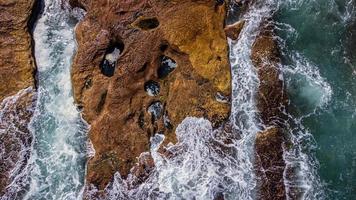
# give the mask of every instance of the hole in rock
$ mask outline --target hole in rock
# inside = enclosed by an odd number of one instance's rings
[[[103,60],[100,65],[100,67],[102,74],[108,77],[112,77],[114,74],[116,66],[117,61],[124,49],[124,44],[120,41],[111,43],[110,44],[105,53],[104,59]]]
[[[84,86],[87,90],[88,89],[92,86],[92,79],[89,78],[88,80],[87,78],[84,84]]]
[[[221,6],[219,5],[223,5],[225,0],[216,0],[216,5]]]
[[[97,113],[100,113],[103,108],[105,104],[107,95],[107,91],[103,92],[100,96],[100,99],[96,109]]]
[[[145,63],[136,73],[140,73],[146,71],[148,64],[149,63]]]
[[[159,22],[157,18],[153,17],[155,18],[144,18],[138,21],[137,26],[138,27],[142,29],[143,30],[148,30],[156,28],[159,26]]]
[[[141,111],[139,116],[138,119],[138,124],[141,129],[144,129],[145,122],[144,119],[144,113],[145,112]]]
[[[168,115],[168,112],[166,111],[163,117],[164,126],[168,129],[170,130],[173,129],[173,125],[172,125]]]
[[[177,63],[172,59],[166,56],[162,56],[161,59],[160,65],[157,71],[157,74],[160,79],[167,77],[177,66]]]
[[[78,112],[82,112],[84,107],[83,105],[78,104],[76,105],[76,109]]]
[[[162,116],[163,108],[162,103],[158,101],[152,103],[151,104],[148,108],[148,112],[151,114],[152,118],[152,123],[153,123]]]
[[[168,46],[167,44],[161,44],[160,47],[159,47],[161,52],[163,52],[167,50]]]
[[[157,96],[160,92],[160,87],[159,83],[158,83],[154,81],[150,80],[151,81],[147,81],[144,85],[144,88],[148,95],[151,96]]]

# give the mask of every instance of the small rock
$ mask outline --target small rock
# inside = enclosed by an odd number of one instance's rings
[[[241,21],[239,21],[233,24],[229,25],[227,25],[224,29],[227,37],[233,40],[237,40],[242,29],[245,23],[244,19],[243,21],[242,19]]]

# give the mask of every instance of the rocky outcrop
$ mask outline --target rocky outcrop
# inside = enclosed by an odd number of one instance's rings
[[[6,97],[14,95],[22,89],[29,87],[34,85],[34,73],[35,67],[34,60],[32,56],[32,49],[30,33],[29,34],[28,28],[34,2],[34,0],[1,0],[0,3],[0,75],[0,102]]]
[[[137,161],[140,154],[149,150],[150,146],[150,139],[156,132],[165,134],[164,144],[175,143],[175,128],[187,116],[205,117],[211,121],[216,128],[220,125],[229,117],[230,106],[228,102],[220,101],[221,97],[230,97],[230,72],[226,37],[223,29],[225,17],[225,6],[223,1],[204,0],[196,1],[185,0],[155,1],[144,0],[140,1],[129,0],[125,1],[108,1],[94,0],[92,1],[77,1],[78,5],[82,5],[87,11],[86,17],[75,30],[78,44],[78,51],[75,57],[72,70],[72,77],[76,102],[83,111],[83,117],[91,124],[90,137],[96,152],[95,156],[89,161],[87,173],[87,183],[103,189],[112,178],[114,173],[118,170],[124,179]],[[134,174],[141,172],[143,168],[139,166],[132,170]],[[151,169],[150,163],[144,165]]]
[[[257,70],[258,75],[260,80],[260,84],[258,93],[257,106],[260,112],[260,116],[261,116],[264,123],[269,126],[272,125],[278,125],[278,122],[284,119],[285,108],[288,102],[287,94],[286,94],[283,81],[283,76],[279,70],[280,62],[280,57],[277,44],[273,37],[273,27],[267,24],[262,26],[262,29],[259,35],[256,39],[252,48],[251,58]]]
[[[0,150],[0,197],[4,194],[7,185],[13,181],[14,176],[22,170],[27,161],[29,154],[29,149],[31,145],[32,137],[29,132],[27,126],[33,113],[35,103],[33,90],[34,86],[34,79],[35,63],[32,54],[32,42],[29,30],[31,26],[31,15],[34,4],[34,0],[0,0],[0,135],[1,139]]]
[[[28,128],[28,125],[33,114],[35,106],[35,94],[32,88],[27,88],[29,89],[22,90],[15,95],[4,99],[0,106],[0,140],[1,138],[0,149],[0,197],[5,194],[9,197],[13,197],[16,195],[6,188],[10,183],[17,184],[23,180],[14,178],[23,171],[26,166],[31,150],[32,140],[32,136]]]
[[[257,106],[260,113],[260,116],[266,128],[265,130],[257,134],[255,145],[256,153],[256,175],[257,173],[260,188],[258,195],[258,199],[285,199],[286,197],[283,175],[285,168],[285,163],[283,159],[283,145],[285,138],[284,120],[286,119],[286,108],[288,101],[283,82],[282,75],[279,69],[280,58],[277,44],[273,37],[273,28],[267,23],[262,25],[262,29],[255,41],[252,49],[251,58],[257,70],[260,82],[257,98]]]

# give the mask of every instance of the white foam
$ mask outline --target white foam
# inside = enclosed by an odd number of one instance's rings
[[[298,82],[303,86],[301,91],[300,96],[306,99],[311,104],[316,108],[320,109],[328,105],[332,97],[333,92],[330,85],[321,75],[319,71],[317,66],[312,63],[299,53],[294,51],[290,56],[293,62],[291,65],[287,65],[283,67],[283,72],[287,74],[291,77],[294,78],[303,80],[303,82]],[[286,82],[289,83],[294,80],[290,80]]]
[[[17,198],[16,190],[13,189],[13,185],[21,184],[21,180],[20,180],[18,175],[26,171],[27,160],[32,150],[32,136],[30,132],[26,129],[26,125],[29,121],[28,116],[29,113],[33,113],[35,105],[34,102],[27,104],[27,108],[18,109],[17,104],[20,101],[31,93],[33,93],[33,102],[35,99],[36,94],[32,87],[19,91],[16,95],[4,99],[0,106],[0,137],[2,141],[11,142],[11,147],[9,152],[9,149],[4,142],[0,142],[0,161],[7,161],[2,164],[2,168],[1,172],[6,173],[5,169],[8,170],[7,174],[9,182],[5,189],[3,194],[0,199],[4,200],[8,200],[12,199]]]

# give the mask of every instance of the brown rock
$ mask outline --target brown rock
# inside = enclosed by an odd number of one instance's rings
[[[287,95],[285,91],[284,84],[282,79],[282,75],[279,69],[280,61],[279,55],[278,46],[276,42],[273,38],[273,31],[271,27],[265,25],[262,31],[255,41],[252,49],[251,58],[253,62],[257,69],[257,71],[260,81],[260,85],[259,87],[257,105],[260,111],[261,116],[266,125],[270,125],[278,123],[278,121],[283,121],[284,115],[285,106],[287,105],[288,101]]]
[[[28,88],[11,97],[4,99],[0,106],[0,136],[1,140],[0,149],[0,197],[7,193],[6,188],[14,180],[15,176],[25,167],[30,154],[32,142],[32,136],[29,131],[27,126],[32,116],[35,105],[35,96],[31,88]],[[16,166],[17,171],[12,172]],[[12,194],[7,194],[7,196],[12,196]],[[18,179],[15,181],[22,181]]]
[[[0,102],[6,97],[14,95],[20,90],[34,85],[34,81],[33,76],[35,68],[34,60],[32,54],[31,38],[28,29],[28,24],[34,3],[34,0],[0,0],[0,78]]]
[[[146,152],[144,153],[142,153],[138,159],[138,163],[131,169],[132,178],[130,186],[132,188],[137,186],[145,181],[153,170],[155,166],[155,165],[154,161],[150,153]]]
[[[259,36],[256,39],[252,49],[251,58],[256,68],[260,80],[260,84],[257,97],[257,105],[262,119],[267,129],[257,134],[255,145],[256,153],[256,173],[258,178],[260,189],[257,195],[259,199],[269,199],[274,200],[281,199],[285,199],[286,195],[283,177],[285,166],[283,158],[283,150],[282,145],[285,141],[284,134],[284,121],[286,118],[286,108],[288,100],[279,68],[280,61],[277,43],[273,38],[273,27],[264,24]]]
[[[283,176],[285,165],[283,158],[283,151],[282,144],[284,141],[282,129],[275,127],[271,127],[262,132],[257,134],[256,143],[255,142],[256,152],[256,174],[258,178],[259,190],[257,198],[260,199],[281,200],[286,199]]]
[[[32,139],[27,126],[33,113],[34,101],[33,93],[31,89],[34,85],[34,80],[33,76],[35,69],[35,63],[32,54],[31,38],[29,32],[30,18],[34,4],[34,0],[0,0],[0,106],[0,129],[1,143],[0,152],[1,156],[0,161],[0,197],[6,192],[5,187],[15,178],[10,173],[16,165],[20,171],[25,164],[26,164]]]
[[[224,29],[227,36],[228,37],[233,40],[237,40],[243,27],[245,23],[245,22],[246,21],[242,20],[240,21],[239,21],[233,24],[229,25],[226,26],[225,29]]]
[[[161,1],[138,1],[130,0],[117,2],[95,0],[90,2],[86,8],[88,12],[85,18],[79,25],[76,31],[78,45],[78,51],[73,64],[72,77],[76,102],[82,105],[84,117],[91,125],[90,138],[96,151],[95,157],[90,160],[88,166],[87,183],[97,185],[101,190],[108,184],[116,170],[125,178],[137,161],[137,157],[143,152],[148,151],[150,146],[150,137],[156,133],[161,132],[167,137],[163,144],[176,141],[174,132],[177,125],[187,116],[206,117],[217,127],[229,116],[230,104],[218,102],[214,96],[219,92],[225,96],[230,96],[230,72],[228,57],[226,37],[223,29],[225,16],[225,7],[216,5],[215,1],[206,0],[198,1],[183,0]],[[116,63],[110,62],[103,58],[114,58],[114,46],[121,51]],[[145,90],[147,85],[152,82],[159,83],[159,90],[151,88],[148,94]]]

